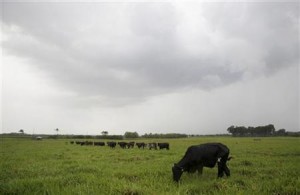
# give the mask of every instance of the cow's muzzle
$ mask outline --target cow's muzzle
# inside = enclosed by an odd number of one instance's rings
[[[175,164],[174,165],[172,168],[173,176],[173,180],[177,182],[179,181],[181,176],[183,172],[183,168],[178,166],[179,165]]]

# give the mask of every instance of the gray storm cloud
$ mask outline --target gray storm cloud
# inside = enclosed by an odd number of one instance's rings
[[[3,3],[2,24],[2,29],[6,36],[2,42],[3,49],[5,53],[28,59],[39,69],[46,72],[51,79],[62,88],[86,97],[99,97],[120,100],[125,104],[137,101],[141,101],[150,96],[169,93],[191,88],[206,90],[221,87],[243,80],[271,74],[291,66],[295,66],[299,61],[299,3],[235,3],[231,4],[223,3],[185,4],[159,3],[10,3]]]

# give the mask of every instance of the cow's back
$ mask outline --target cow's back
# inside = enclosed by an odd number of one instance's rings
[[[192,146],[189,147],[185,155],[186,161],[188,161],[193,164],[198,164],[200,163],[207,167],[214,167],[220,155],[220,152],[224,153],[225,156],[225,153],[229,152],[229,150],[225,145],[218,143],[205,143],[207,144],[203,144]]]

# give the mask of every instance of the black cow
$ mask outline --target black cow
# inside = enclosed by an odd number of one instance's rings
[[[70,141],[71,144],[74,144],[74,141]]]
[[[85,142],[80,142],[80,144],[81,146],[86,145],[93,145],[93,142],[91,141],[83,141]]]
[[[107,146],[109,146],[111,148],[115,148],[117,143],[115,142],[107,142]]]
[[[226,162],[230,160],[229,153],[229,149],[224,145],[220,143],[207,143],[203,144],[194,146],[190,146],[187,150],[183,158],[176,164],[172,168],[173,176],[173,180],[177,182],[179,181],[181,176],[184,171],[191,173],[195,173],[197,169],[199,174],[202,174],[203,167],[207,167],[212,168],[218,163],[218,177],[223,177],[225,171],[226,176],[230,176],[230,171],[226,164]]]
[[[157,143],[150,143],[148,144],[149,150],[153,149],[157,150]]]
[[[118,142],[118,144],[121,148],[125,149],[128,145],[128,143],[126,142]]]
[[[105,142],[94,142],[94,146],[105,146]]]
[[[159,148],[160,149],[164,149],[165,147],[168,151],[169,149],[169,143],[159,143],[157,144]]]
[[[78,141],[80,142],[76,142],[76,144],[80,144],[81,146],[88,145],[93,145],[93,142],[89,141]]]
[[[136,143],[136,146],[139,148],[143,148],[143,150],[145,146],[146,148],[146,144],[143,142],[139,142],[141,143]]]
[[[129,142],[127,145],[128,148],[134,148],[134,146],[135,142]]]

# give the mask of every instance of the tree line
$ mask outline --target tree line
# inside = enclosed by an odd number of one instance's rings
[[[270,124],[265,126],[250,127],[252,126],[247,127],[241,126],[232,126],[228,127],[227,131],[233,135],[231,136],[242,137],[247,136],[251,136],[255,137],[256,136],[282,136],[291,135],[291,132],[286,132],[286,130],[284,129],[280,129],[276,131],[276,130],[273,124]]]
[[[187,134],[171,133],[164,134],[160,134],[154,133],[156,134],[149,133],[148,135],[147,133],[143,135],[140,137],[145,138],[185,138],[189,136]]]
[[[88,135],[58,134],[59,129],[57,128],[54,130],[58,133],[56,135],[42,134],[29,134],[25,133],[25,130],[21,129],[16,133],[8,133],[0,134],[2,138],[3,137],[22,137],[27,138],[40,136],[44,138],[57,139],[97,139],[120,140],[125,139],[146,138],[144,139],[151,138],[185,138],[189,137],[210,136],[229,136],[231,135],[235,137],[247,137],[254,136],[252,137],[261,136],[287,136],[300,137],[300,132],[289,132],[283,129],[276,130],[273,124],[271,124],[264,126],[251,127],[239,126],[231,126],[227,128],[227,132],[231,134],[225,134],[205,135],[192,135],[176,133],[168,133],[164,134],[160,133],[145,133],[144,135],[140,135],[136,132],[127,131],[122,135],[109,135],[108,131],[102,131],[100,135]]]
[[[22,132],[21,130],[17,133],[10,133],[0,134],[1,136],[6,137],[15,137],[34,138],[40,136],[44,138],[53,139],[97,139],[118,140],[128,139],[145,138],[184,138],[189,136],[186,134],[171,133],[163,134],[153,133],[155,134],[150,133],[148,134],[140,135],[136,132],[125,131],[124,135],[109,135],[108,131],[103,131],[102,130],[101,135],[86,135],[60,134],[51,135],[45,134],[26,134],[24,130],[22,128]]]

